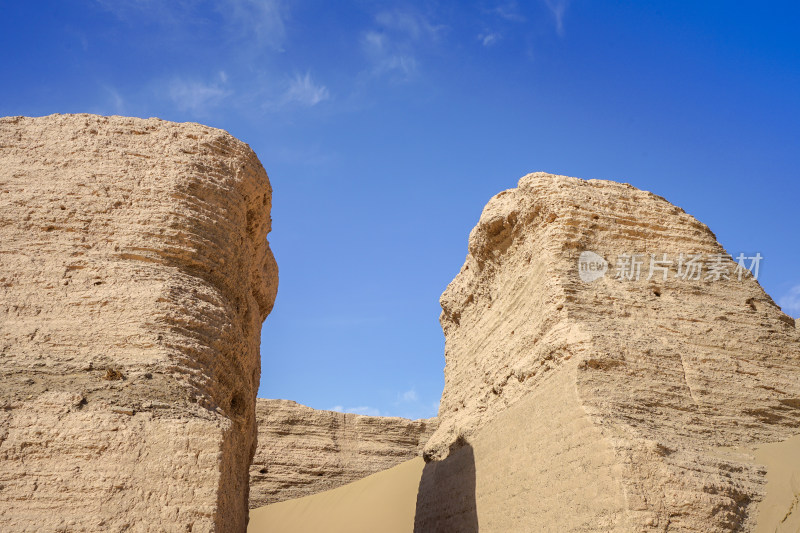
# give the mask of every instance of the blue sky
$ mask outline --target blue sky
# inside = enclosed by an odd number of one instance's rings
[[[438,297],[463,263],[468,235],[488,199],[532,170],[623,181],[665,197],[709,225],[729,252],[762,253],[760,283],[789,314],[800,317],[800,264],[798,206],[800,195],[800,5],[789,2],[594,2],[547,0],[524,2],[344,2],[260,0],[62,0],[51,2],[1,2],[0,116],[88,112],[200,122],[227,130],[252,145],[268,172],[274,189],[272,247],[280,267],[280,293],[262,334],[262,397],[289,398],[313,407],[412,417],[434,416],[443,384],[443,338],[438,322]]]

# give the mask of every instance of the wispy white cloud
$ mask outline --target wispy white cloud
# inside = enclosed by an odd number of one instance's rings
[[[214,3],[216,10],[203,12],[199,8],[201,3],[190,0],[95,0],[98,5],[127,23],[136,24],[143,19],[155,22],[173,30],[189,32],[191,28],[211,23],[218,29],[221,42],[245,42],[249,44],[248,49],[266,48],[277,51],[282,51],[286,36],[286,22],[289,12],[286,2],[282,0],[219,0]]]
[[[100,115],[126,115],[131,114],[131,107],[124,96],[116,86],[105,83],[99,83],[97,89],[100,97],[96,99],[95,104],[87,109],[88,112]]]
[[[223,102],[226,98],[232,94],[231,90],[226,87],[227,79],[225,72],[221,71],[218,75],[217,80],[210,82],[200,81],[192,79],[175,78],[169,82],[167,89],[168,96],[179,110],[186,111],[201,115],[206,113]]]
[[[242,40],[254,39],[259,45],[266,46],[274,50],[282,51],[286,36],[285,22],[288,15],[288,6],[280,0],[223,0],[219,5],[219,11],[228,23],[231,30],[237,32]]]
[[[380,410],[372,407],[363,406],[361,407],[349,408],[346,412],[351,413],[370,416],[381,416]]]
[[[326,86],[318,84],[313,81],[309,72],[304,75],[297,75],[290,81],[289,86],[284,95],[283,101],[286,103],[296,103],[310,107],[330,98],[330,93]]]
[[[486,47],[491,46],[497,42],[500,38],[500,34],[493,32],[485,32],[478,35],[478,40],[481,41],[482,45]]]
[[[393,404],[393,412],[402,417],[410,419],[427,418],[432,417],[437,415],[439,405],[439,401],[431,402],[420,397],[415,387],[412,386],[409,390],[402,392],[397,395],[397,399]]]
[[[394,11],[385,11],[376,15],[375,20],[378,25],[388,30],[392,30],[404,35],[413,40],[417,40],[427,37],[435,37],[442,27],[433,24],[425,17],[419,13],[411,11],[392,10]]]
[[[800,317],[800,285],[796,285],[780,298],[778,303],[785,312],[795,317]]]
[[[514,22],[523,22],[526,20],[520,11],[519,5],[517,1],[508,1],[500,3],[490,10],[494,14],[506,20]]]
[[[381,413],[379,409],[366,406],[355,407],[349,408],[345,408],[340,405],[336,405],[329,410],[339,412],[348,413],[371,416],[381,416]]]
[[[556,26],[556,30],[559,35],[563,36],[564,32],[564,18],[569,4],[569,0],[543,0],[546,6],[552,15]]]
[[[351,413],[372,416],[398,416],[410,419],[429,418],[437,415],[439,406],[439,401],[431,402],[422,400],[417,392],[416,386],[397,394],[397,398],[393,405],[386,410],[368,406],[346,407],[343,405],[335,405],[328,410],[344,413]]]
[[[428,18],[417,12],[413,11],[392,10],[378,13],[375,17],[375,23],[374,27],[363,32],[361,36],[361,43],[362,49],[372,64],[372,74],[379,75],[392,73],[399,74],[402,79],[409,79],[417,72],[418,66],[417,53],[421,46],[429,46],[437,40],[443,27],[432,23]]]
[[[416,70],[417,66],[417,62],[414,56],[407,50],[393,42],[388,35],[374,30],[371,30],[364,33],[362,37],[362,48],[372,63],[372,74],[379,75],[394,71],[399,72],[405,80],[410,77]]]
[[[112,109],[114,114],[122,115],[125,114],[127,108],[126,105],[125,100],[119,91],[115,88],[111,86],[104,86],[104,91],[109,95],[111,109]]]
[[[400,396],[400,401],[405,402],[417,402],[419,399],[415,388],[411,388],[410,390],[403,392]]]

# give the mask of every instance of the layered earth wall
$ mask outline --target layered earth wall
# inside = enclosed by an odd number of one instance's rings
[[[0,522],[4,531],[244,531],[248,517],[248,468],[256,446],[255,398],[260,376],[260,325],[272,308],[277,288],[277,268],[265,236],[270,230],[271,189],[266,173],[250,148],[223,131],[194,124],[90,115],[56,115],[39,118],[0,118],[0,437]]]
[[[766,466],[754,459],[752,449],[800,434],[800,335],[794,323],[720,245],[708,227],[660,197],[624,184],[536,173],[522,178],[517,188],[500,193],[489,202],[469,238],[469,252],[461,271],[443,294],[441,322],[446,338],[445,386],[439,413],[439,427],[424,449],[428,463],[421,479],[416,518],[416,531],[537,531],[727,531],[776,530],[781,524],[757,524],[757,507],[766,495]]]
[[[435,419],[412,420],[396,417],[378,417],[313,409],[287,400],[257,399],[256,414],[258,425],[258,446],[250,471],[251,486],[250,503],[251,508],[310,495],[355,481],[421,455],[422,448],[437,425]]]

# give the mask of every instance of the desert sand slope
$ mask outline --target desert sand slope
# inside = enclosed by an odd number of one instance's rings
[[[258,425],[258,445],[250,469],[250,509],[281,501],[303,497],[340,486],[384,470],[421,455],[422,448],[436,427],[436,419],[410,420],[397,417],[377,417],[313,409],[288,400],[258,399],[256,403],[256,417]]]
[[[413,531],[417,492],[424,465],[422,458],[415,458],[389,469],[335,489],[309,496],[277,503],[251,510],[248,533],[409,533]]]
[[[257,439],[254,406],[260,375],[260,328],[273,303],[277,287],[277,269],[266,238],[270,225],[271,188],[265,171],[250,147],[223,131],[196,124],[89,115],[54,115],[40,118],[0,117],[0,530],[5,532],[33,531],[154,531],[231,532],[244,530],[247,518],[248,470]]]
[[[474,533],[487,531],[498,532],[576,532],[580,531],[629,532],[624,515],[625,497],[613,448],[582,410],[574,389],[574,372],[554,373],[522,400],[500,413],[469,440],[463,439],[444,460],[427,462],[420,484],[415,525],[416,533],[445,532]]]
[[[765,466],[767,470],[766,474],[767,484],[765,497],[758,507],[757,515],[758,519],[755,533],[797,533],[800,529],[800,434],[785,441],[761,446],[754,451],[755,462]]]
[[[425,463],[418,458],[336,489],[251,510],[249,533],[443,532],[476,533],[483,530],[515,532],[569,532],[599,529],[606,531],[629,532],[618,513],[624,504],[624,498],[614,465],[614,450],[603,441],[598,430],[575,412],[574,391],[568,390],[570,379],[552,379],[512,409],[504,411],[471,442],[464,442],[444,460]],[[757,508],[758,520],[754,533],[795,533],[800,530],[800,439],[799,435],[783,442],[767,444],[754,450],[738,449],[743,461],[767,468],[766,495]],[[519,512],[531,495],[532,489],[551,510],[551,516],[543,517]],[[554,460],[531,466],[528,457],[534,447],[552,455]],[[505,511],[483,514],[480,524],[476,494],[482,495],[482,505]],[[545,400],[551,395],[560,395],[566,399],[562,407],[555,408]],[[598,523],[588,523],[582,519],[589,509],[598,519]],[[576,477],[584,480],[580,490],[571,489],[570,482]],[[534,419],[547,420],[549,425],[537,427],[525,422]],[[565,509],[573,510],[570,516],[558,516]],[[435,521],[422,522],[432,514],[437,517]],[[514,428],[514,439],[508,439],[510,428]],[[734,450],[726,450],[721,455],[729,457]],[[427,508],[431,504],[439,507],[433,512]],[[517,488],[509,497],[508,486]],[[551,475],[554,468],[559,468],[557,475]]]
[[[416,523],[418,531],[464,531],[480,522],[481,533],[517,531],[678,531],[711,532],[752,531],[758,526],[757,507],[770,490],[769,469],[745,454],[721,456],[715,451],[724,446],[753,449],[788,440],[800,432],[800,331],[749,274],[737,275],[737,263],[704,224],[660,197],[625,184],[537,173],[523,177],[517,187],[492,197],[469,237],[467,258],[460,272],[441,297],[446,365],[438,428],[424,449],[429,462],[422,480]],[[592,252],[609,266],[605,274],[585,280],[579,269],[584,252]],[[474,486],[473,505],[452,499],[452,487]],[[687,271],[690,256],[695,260],[694,272]]]

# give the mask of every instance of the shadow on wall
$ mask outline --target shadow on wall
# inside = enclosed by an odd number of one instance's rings
[[[475,464],[473,447],[462,438],[451,446],[449,455],[445,460],[427,462],[422,473],[417,496],[414,533],[478,533],[478,524],[475,493],[476,487]]]

